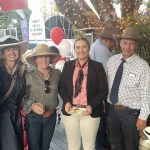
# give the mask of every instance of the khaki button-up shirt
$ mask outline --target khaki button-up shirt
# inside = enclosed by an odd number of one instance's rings
[[[32,71],[27,73],[26,76],[26,94],[23,99],[23,108],[25,112],[25,113],[29,113],[31,111],[31,107],[32,103],[39,103],[43,104],[45,110],[50,109],[55,109],[57,107],[58,103],[58,88],[59,80],[61,72],[58,70],[51,68],[50,67],[49,75],[50,73],[49,77],[50,85],[47,86],[50,88],[50,92],[46,94],[44,90],[45,86],[44,80],[41,73],[36,69]]]

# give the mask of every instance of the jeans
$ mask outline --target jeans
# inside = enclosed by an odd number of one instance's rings
[[[115,110],[115,108],[113,108],[109,107],[108,116],[108,122],[110,130],[110,136],[111,146],[111,150],[138,150],[139,141],[139,137],[138,132],[136,126],[136,122],[139,115],[139,110],[132,109],[120,110]]]
[[[26,117],[25,123],[25,127],[27,131],[27,136],[28,140],[29,150],[49,150],[50,146],[50,143],[52,139],[55,127],[56,121],[56,113],[53,114],[49,117],[44,117],[33,112],[30,112]]]

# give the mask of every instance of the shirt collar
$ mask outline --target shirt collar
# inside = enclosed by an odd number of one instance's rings
[[[125,58],[126,63],[129,63],[133,61],[133,59],[137,56],[134,52],[134,54],[126,59]],[[119,61],[120,60],[121,62],[121,59],[124,59],[122,55],[121,53]]]
[[[77,59],[76,59],[75,63],[75,67],[79,67],[80,69],[80,66]],[[85,66],[89,65],[88,64],[88,62],[87,62]]]
[[[43,75],[35,66],[35,71],[39,76],[43,81],[44,79],[43,80]],[[50,71],[50,66],[49,68],[49,73]]]

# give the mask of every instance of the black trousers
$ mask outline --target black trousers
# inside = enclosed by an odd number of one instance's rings
[[[22,128],[20,112],[16,109],[10,109],[12,110],[7,110],[4,112],[0,114],[0,150],[24,150],[23,145],[23,132]]]
[[[100,120],[101,118],[100,122],[99,127],[97,134],[96,141],[96,150],[103,150],[103,147],[108,148],[110,148],[109,137],[108,132],[107,134],[108,125],[107,121],[107,117],[106,113],[101,113]]]
[[[110,131],[110,132],[111,150],[138,150],[139,142],[139,135],[136,126],[136,122],[139,115],[139,110],[132,109],[118,110],[117,110],[113,107],[109,106],[108,109],[108,123]]]

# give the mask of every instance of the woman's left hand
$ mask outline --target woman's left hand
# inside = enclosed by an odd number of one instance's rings
[[[86,115],[90,115],[92,112],[92,107],[89,105],[87,105],[86,108],[86,112],[85,113]]]

